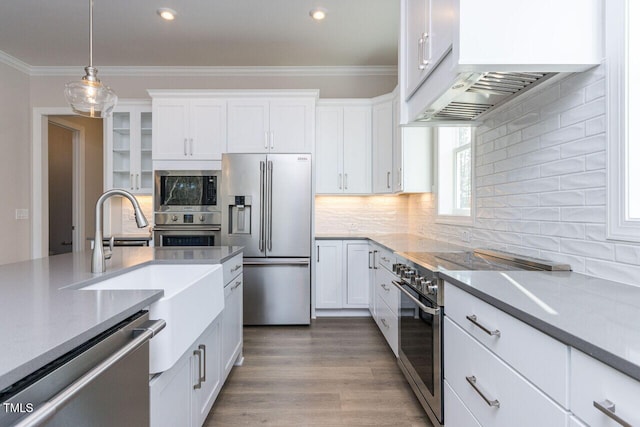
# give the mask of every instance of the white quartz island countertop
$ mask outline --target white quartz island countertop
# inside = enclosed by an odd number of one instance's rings
[[[573,272],[493,271],[444,271],[439,274],[443,279],[560,341],[593,357],[640,381],[640,287],[610,281]],[[446,297],[445,293],[445,311],[446,315]]]
[[[241,252],[243,248],[222,246],[202,248],[172,248],[130,247],[114,248],[112,259],[107,261],[107,272],[95,275],[90,272],[91,252],[77,252],[0,266],[0,346],[0,392],[10,385],[141,310],[162,297],[163,290],[120,290],[96,292],[78,291],[77,288],[109,278],[148,264],[219,264]]]

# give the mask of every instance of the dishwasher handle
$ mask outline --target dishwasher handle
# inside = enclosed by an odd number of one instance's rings
[[[41,404],[38,409],[13,426],[15,427],[29,427],[41,425],[63,408],[74,397],[99,376],[112,366],[135,351],[156,335],[166,326],[166,322],[161,319],[146,322],[132,330],[133,340],[124,346],[76,380],[63,390],[57,394],[48,401]]]

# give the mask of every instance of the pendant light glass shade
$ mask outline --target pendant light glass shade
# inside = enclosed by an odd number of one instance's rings
[[[90,6],[90,62],[89,66],[85,67],[85,74],[80,81],[69,82],[65,86],[64,94],[67,101],[75,113],[92,118],[102,118],[107,117],[111,113],[117,102],[117,97],[114,91],[109,87],[103,84],[97,77],[98,70],[93,65],[93,0],[89,0]]]

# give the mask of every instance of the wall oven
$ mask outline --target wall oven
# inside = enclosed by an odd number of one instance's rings
[[[154,240],[155,246],[221,246],[221,226],[222,216],[220,208],[220,197],[219,192],[221,175],[221,171],[175,171],[155,170],[154,203],[155,212]]]

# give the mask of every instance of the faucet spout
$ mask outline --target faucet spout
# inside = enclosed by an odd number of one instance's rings
[[[101,273],[106,271],[105,255],[103,245],[103,233],[102,228],[103,222],[102,218],[103,210],[103,205],[106,200],[114,196],[120,196],[129,200],[133,206],[137,227],[142,228],[147,226],[148,222],[142,211],[138,202],[134,195],[127,191],[120,189],[113,189],[107,191],[100,196],[96,203],[95,214],[96,223],[95,224],[95,230],[94,245],[92,255],[91,273]]]

